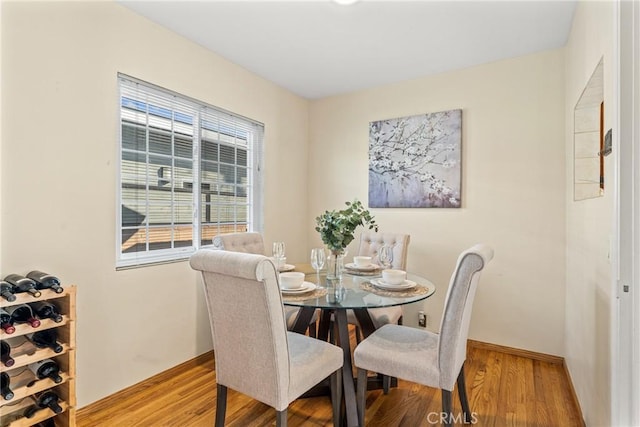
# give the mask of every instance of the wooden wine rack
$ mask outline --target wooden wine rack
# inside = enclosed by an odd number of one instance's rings
[[[0,308],[19,304],[47,300],[53,301],[60,309],[63,318],[62,322],[57,323],[50,319],[41,319],[41,324],[37,329],[25,324],[15,325],[15,333],[7,334],[0,329],[0,339],[14,342],[24,340],[23,344],[12,350],[11,356],[16,362],[9,368],[0,363],[0,371],[6,371],[12,378],[10,387],[14,394],[13,399],[6,401],[0,397],[0,427],[27,427],[55,416],[55,427],[76,427],[76,387],[75,383],[76,367],[75,359],[76,337],[76,286],[64,286],[64,291],[58,294],[49,289],[41,290],[41,296],[36,298],[26,293],[16,294],[16,300],[12,302],[0,299]],[[60,367],[60,376],[64,379],[58,384],[49,378],[32,382],[18,381],[15,385],[13,379],[19,379],[28,364],[49,358],[55,360]],[[38,410],[33,417],[27,418],[22,416],[25,409],[33,404],[33,400],[24,398],[50,388],[60,396],[59,404],[64,411],[58,415],[48,408]],[[59,353],[47,348],[37,348],[24,338],[25,334],[56,327],[58,334],[58,341],[63,345],[63,351]]]

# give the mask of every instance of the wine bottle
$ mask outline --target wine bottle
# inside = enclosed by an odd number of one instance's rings
[[[41,319],[51,318],[56,323],[62,322],[63,318],[57,305],[52,302],[48,301],[38,301],[30,304],[34,313]]]
[[[63,378],[59,374],[60,369],[58,364],[55,360],[51,359],[45,359],[29,364],[28,366],[31,371],[35,375],[37,379],[42,379],[49,378],[53,380],[57,384],[62,382]]]
[[[26,292],[30,294],[34,297],[40,297],[41,292],[37,290],[35,281],[18,274],[11,274],[6,276],[4,280],[13,286],[12,292],[15,293],[13,294]]]
[[[10,354],[11,352],[11,348],[8,343],[4,341],[0,341],[0,362],[4,364],[6,367],[10,367],[14,365],[15,361],[14,360],[11,356]]]
[[[5,372],[0,372],[0,394],[4,400],[11,400],[14,396],[14,394],[10,388],[10,379],[9,375]]]
[[[58,293],[62,293],[64,289],[61,286],[60,280],[56,277],[50,274],[41,271],[35,270],[28,273],[26,277],[32,280],[36,283],[36,288],[41,290],[44,289],[51,289]]]
[[[0,296],[6,300],[10,302],[16,301],[16,297],[13,293],[13,287],[10,283],[3,280],[0,280]]]
[[[25,336],[38,347],[42,348],[47,347],[53,349],[55,353],[60,353],[64,350],[62,346],[57,340],[57,329],[48,329],[46,330],[38,331],[31,334]]]
[[[15,323],[27,323],[34,328],[40,327],[40,322],[34,315],[32,310],[30,306],[26,304],[20,304],[16,305],[7,307],[7,311],[12,317]]]
[[[62,407],[58,404],[59,396],[54,392],[50,390],[46,390],[40,393],[39,393],[32,397],[34,401],[34,405],[30,406],[24,411],[23,415],[28,418],[32,418],[39,409],[48,408],[52,410],[55,414],[59,414],[63,411]]]
[[[11,334],[15,332],[14,321],[13,317],[6,311],[4,309],[0,308],[0,328],[7,334]]]
[[[54,420],[53,418],[49,418],[36,424],[32,427],[56,427],[55,424]]]

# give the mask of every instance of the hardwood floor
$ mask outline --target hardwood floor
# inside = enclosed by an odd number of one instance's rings
[[[583,426],[579,409],[574,402],[571,387],[560,359],[547,361],[500,351],[496,346],[485,345],[469,345],[465,374],[471,410],[478,426],[504,426],[545,427]],[[213,354],[208,353],[77,411],[77,426],[82,427],[106,426],[113,427],[210,427],[214,425],[216,388]],[[381,391],[369,391],[367,397],[366,426],[392,427],[393,426],[440,426],[441,391],[399,380],[399,385],[385,396]],[[239,427],[275,425],[275,410],[229,389],[226,425]],[[331,405],[328,397],[298,399],[289,408],[288,426],[331,426]],[[454,418],[460,414],[460,405],[455,391],[454,404]]]

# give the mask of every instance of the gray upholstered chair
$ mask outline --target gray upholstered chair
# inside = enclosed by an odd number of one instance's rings
[[[250,253],[264,255],[265,253],[264,240],[262,234],[257,232],[239,232],[233,233],[220,234],[214,237],[212,242],[215,249],[236,252]],[[285,313],[287,325],[289,329],[293,327],[299,309],[292,307],[285,307]],[[317,316],[315,313],[308,328],[310,336],[315,337],[317,332]]]
[[[391,267],[395,269],[400,269],[406,271],[408,248],[410,240],[410,235],[397,233],[385,233],[370,231],[364,231],[360,237],[360,243],[357,255],[371,256],[374,263],[379,263],[377,255],[380,247],[387,245],[393,247],[393,258]],[[378,328],[389,323],[397,324],[402,322],[403,310],[401,306],[394,306],[392,307],[369,309],[368,311],[376,328]],[[347,319],[350,324],[357,325],[356,336],[359,342],[361,336],[359,328],[359,324],[353,312],[350,309],[347,313]]]
[[[277,272],[273,263],[265,255],[203,249],[197,252],[190,259],[191,268],[202,272],[205,292],[213,339],[217,385],[216,426],[224,426],[227,388],[231,388],[275,408],[277,412],[277,426],[286,426],[288,405],[324,379],[330,376],[334,414],[334,423],[339,423],[341,395],[341,369],[344,359],[343,350],[337,346],[303,335],[287,331]]]
[[[452,415],[452,392],[457,381],[458,391],[464,414],[465,422],[471,422],[471,415],[465,389],[464,364],[466,357],[466,347],[472,307],[480,273],[493,257],[493,249],[483,244],[478,244],[463,252],[459,257],[448,287],[439,334],[405,326],[389,324],[377,330],[358,345],[354,352],[354,363],[358,370],[358,385],[357,396],[360,425],[364,425],[365,396],[367,371],[377,372],[385,375],[399,378],[442,390],[442,412],[448,414],[447,425],[451,425]]]

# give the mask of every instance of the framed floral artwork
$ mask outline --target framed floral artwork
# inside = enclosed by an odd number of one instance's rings
[[[457,208],[461,206],[461,173],[462,109],[453,110],[371,122],[369,126],[369,208]]]

